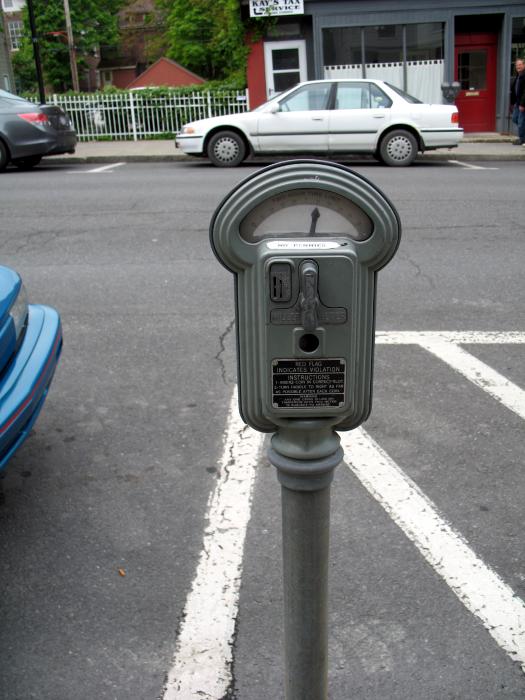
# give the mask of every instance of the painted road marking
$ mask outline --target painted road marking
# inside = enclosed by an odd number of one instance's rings
[[[113,168],[116,168],[125,164],[124,162],[119,162],[86,171],[88,173],[99,173],[109,171],[107,172],[112,171]]]
[[[474,165],[470,163],[463,162],[456,160],[448,160],[447,162],[451,164],[458,165],[466,169],[477,170],[497,170],[500,168],[494,167],[487,167]]]
[[[499,576],[479,559],[459,533],[455,532],[447,522],[438,514],[435,506],[421,491],[418,487],[372,439],[363,429],[359,428],[342,436],[342,444],[348,466],[367,489],[414,544],[432,567],[446,582],[469,611],[481,620],[484,626],[502,649],[525,670],[525,604]]]
[[[113,172],[113,169],[125,164],[125,162],[117,162],[119,163],[114,163],[104,166],[99,167],[94,169],[84,170],[78,170],[68,171],[69,174],[89,174],[105,172]]]
[[[264,437],[244,424],[238,413],[237,392],[235,389],[231,401],[218,482],[208,502],[203,545],[195,577],[185,605],[173,666],[168,674],[163,700],[189,700],[194,697],[206,700],[220,700],[225,696],[232,681],[232,651],[242,570],[244,541],[251,510],[253,483]]]
[[[480,360],[457,345],[447,342],[421,342],[420,345],[446,363],[473,383],[488,393],[523,419],[525,419],[525,391],[508,380],[502,375]]]
[[[397,345],[410,344],[420,344],[421,342],[444,341],[460,344],[525,344],[525,332],[496,332],[492,331],[488,332],[467,331],[463,332],[457,331],[450,332],[446,331],[422,331],[418,332],[410,331],[378,331],[376,334],[376,344],[393,344]]]
[[[417,344],[440,359],[477,386],[485,391],[502,404],[525,420],[525,391],[507,379],[495,370],[459,346],[459,343],[467,344],[472,343],[525,343],[525,333],[487,333],[483,334],[419,333],[389,333],[384,335],[378,334],[376,342],[384,342],[392,344],[410,342],[410,344]]]
[[[172,667],[168,673],[163,700],[222,700],[232,683],[232,649],[242,571],[244,542],[250,516],[255,469],[260,459],[264,436],[248,428],[238,415],[236,388],[231,401],[220,468],[220,476],[208,502],[203,547],[192,586],[187,598]],[[525,605],[500,578],[476,556],[462,537],[440,516],[432,503],[388,455],[361,428],[344,434],[342,442],[350,469],[383,507],[470,611],[479,618],[499,645],[525,669]],[[376,344],[400,345],[417,344],[435,355],[524,418],[523,391],[458,346],[462,344],[525,344],[525,333],[519,332],[377,332]]]

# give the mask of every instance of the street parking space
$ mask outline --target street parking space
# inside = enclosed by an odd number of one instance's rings
[[[389,689],[394,655],[404,656],[407,645],[421,642],[418,631],[409,642],[405,629],[421,604],[413,582],[405,581],[413,593],[405,599],[394,601],[383,622],[371,617],[370,603],[342,628],[336,604],[332,632],[346,650],[332,670],[347,691],[370,683],[386,685],[374,697],[419,697],[424,688],[434,687],[438,698],[440,678],[455,656],[465,654],[466,639],[484,648],[481,652],[473,646],[469,671],[450,668],[465,697],[519,697],[520,684],[504,692],[501,677],[520,677],[517,665],[524,665],[525,606],[519,596],[524,578],[519,569],[519,544],[507,517],[509,510],[519,517],[522,497],[518,464],[507,489],[499,477],[491,474],[490,451],[486,446],[476,460],[476,448],[469,463],[465,461],[465,446],[455,455],[451,445],[468,439],[465,429],[472,417],[467,406],[465,420],[455,419],[453,432],[444,432],[442,449],[435,442],[438,435],[431,436],[432,446],[423,462],[415,450],[421,437],[414,435],[413,445],[400,450],[418,482],[436,490],[435,474],[450,483],[438,485],[436,493],[440,509],[364,429],[342,434],[347,465],[361,483],[349,481],[345,474],[339,476],[337,501],[343,501],[333,536],[337,562],[347,574],[338,586],[341,607],[354,609],[354,594],[360,586],[375,599],[376,595],[368,590],[380,579],[388,586],[387,572],[379,573],[381,563],[373,562],[374,573],[363,571],[361,543],[357,543],[360,559],[349,556],[356,539],[348,524],[356,516],[345,506],[365,489],[385,510],[444,583],[440,596],[449,588],[516,665],[515,671],[477,634],[465,630],[461,649],[443,654],[439,668],[418,669],[420,649],[413,648],[398,689]],[[215,488],[200,564],[186,606],[179,647],[165,697],[192,697],[204,686],[216,697],[222,697],[233,679],[230,669],[235,630],[232,621],[239,614],[237,572],[242,565],[240,554],[232,560],[231,537],[242,548],[251,500],[255,468],[255,495],[264,466],[261,437],[242,428],[233,403],[225,439],[224,455],[236,455],[232,469]],[[379,355],[391,367],[394,348],[420,347],[443,361],[452,370],[467,376],[471,382],[524,420],[525,392],[478,362],[460,346],[466,344],[524,347],[525,334],[421,333],[385,333],[378,333]],[[279,653],[271,649],[280,620],[270,611],[280,604],[279,581],[272,581],[272,595],[262,594],[266,604],[262,609],[257,578],[244,598],[252,594],[259,603],[244,600],[257,620],[257,634],[244,631],[243,617],[237,631],[237,649],[248,646],[243,661],[250,670],[247,676],[244,664],[234,663],[236,679],[245,678],[247,695],[252,676],[260,677],[260,697],[279,692],[280,675],[268,679],[248,655],[258,658],[261,649],[267,666],[281,669]],[[267,544],[270,537],[278,538],[274,518],[263,517],[265,526],[251,526],[255,538],[246,548],[265,560],[265,571],[277,565],[278,549]],[[413,385],[408,408],[387,419],[377,434],[393,441],[398,449],[407,428],[400,426],[397,435],[391,428],[392,422],[413,410],[415,400],[421,403],[421,386]],[[469,534],[468,542],[447,518],[452,493],[460,500],[454,515]],[[377,525],[364,517],[355,528],[368,543]],[[494,497],[490,504],[484,503],[484,486],[477,483],[480,474],[493,481]],[[476,624],[456,608],[451,624],[456,630]],[[363,659],[363,649],[351,647],[352,626],[358,628],[369,651]],[[396,555],[389,574],[394,587],[408,574],[405,565],[396,570]],[[390,615],[405,611],[406,619],[392,636]],[[521,422],[510,418],[515,438],[523,430]],[[434,405],[428,409],[428,418],[435,423],[440,416]],[[473,541],[493,565],[484,562],[469,543]],[[446,395],[442,401],[444,414],[454,412]],[[225,531],[214,521],[217,512],[228,525]],[[233,478],[236,483],[234,500],[227,488]],[[483,674],[490,656],[490,678]],[[514,543],[505,556],[503,542]],[[353,668],[349,677],[344,678],[341,669]],[[272,617],[274,626],[268,626],[263,617]],[[411,419],[409,431],[417,426],[418,420]],[[349,535],[349,543],[344,540],[340,528]],[[507,583],[496,571],[506,572]],[[384,354],[381,345],[392,349]],[[434,635],[440,637],[435,623]]]
[[[265,458],[266,440],[243,425],[237,413],[233,278],[215,260],[207,238],[211,214],[227,192],[259,165],[217,171],[204,162],[116,163],[47,166],[28,173],[8,171],[2,175],[0,262],[18,269],[31,295],[61,310],[65,350],[45,407],[33,434],[0,479],[1,694],[7,700],[177,699],[252,700],[283,697],[280,495],[275,472]],[[522,698],[525,692],[525,581],[523,538],[523,442],[525,411],[524,211],[519,190],[521,163],[486,161],[467,168],[457,159],[388,170],[369,160],[351,165],[384,191],[399,210],[403,228],[400,251],[379,277],[373,412],[363,429],[343,434],[345,462],[338,467],[332,491],[332,533],[330,567],[330,699],[372,700]]]

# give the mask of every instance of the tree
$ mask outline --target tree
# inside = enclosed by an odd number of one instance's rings
[[[36,27],[39,42],[45,82],[57,91],[64,91],[72,87],[63,0],[39,1],[33,2]],[[122,6],[124,0],[70,0],[70,11],[79,69],[79,73],[86,64],[86,57],[93,54],[100,46],[117,44],[118,40],[118,11]],[[27,8],[23,10],[24,34],[19,51],[14,55],[13,62],[17,79],[24,90],[34,89],[36,82],[33,53]]]
[[[157,0],[158,4],[167,11],[167,22],[168,56],[199,75],[214,80],[236,79],[244,82],[248,50],[245,44],[245,30],[241,17],[239,0]]]

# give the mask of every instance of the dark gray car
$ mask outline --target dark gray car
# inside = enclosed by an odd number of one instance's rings
[[[76,133],[69,118],[62,109],[54,105],[38,105],[0,89],[0,171],[4,170],[10,162],[20,168],[30,168],[38,164],[43,156],[53,155],[74,152],[77,141]]]

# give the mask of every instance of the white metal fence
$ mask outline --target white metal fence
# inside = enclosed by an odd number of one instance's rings
[[[70,116],[80,140],[113,139],[132,140],[145,139],[165,134],[170,136],[178,131],[184,123],[198,119],[232,113],[244,112],[249,109],[248,90],[244,91],[214,91],[187,93],[176,93],[164,96],[154,96],[137,92],[108,94],[96,93],[85,95],[53,95],[49,101],[61,107]]]

